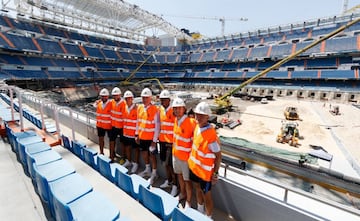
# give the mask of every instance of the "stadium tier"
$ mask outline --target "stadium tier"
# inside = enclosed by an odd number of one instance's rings
[[[209,80],[241,82],[254,76],[261,71],[273,65],[283,58],[303,48],[344,24],[351,19],[333,19],[324,23],[295,25],[276,29],[261,30],[219,39],[197,41],[190,44],[180,44],[175,47],[159,47],[123,42],[91,35],[43,24],[38,21],[25,19],[16,19],[1,15],[0,20],[0,46],[1,50],[0,59],[1,68],[0,77],[5,80],[32,79],[82,79],[121,80],[137,69],[134,79],[158,78],[170,82],[179,82],[187,80],[198,82]],[[267,74],[262,79],[270,79],[274,81],[294,79],[301,84],[314,80],[339,81],[343,86],[347,81],[349,87],[359,88],[359,61],[358,57],[360,50],[360,24],[356,24],[337,36],[327,40],[303,53],[299,56]]]

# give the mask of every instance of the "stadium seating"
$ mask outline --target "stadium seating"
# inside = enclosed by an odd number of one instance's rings
[[[172,196],[168,193],[158,188],[153,187],[149,189],[141,185],[139,187],[139,202],[141,203],[147,208],[154,214],[163,220],[170,220],[172,214],[178,203],[178,200]]]
[[[128,169],[124,167],[117,163],[112,163],[110,159],[106,156],[101,154],[99,154],[97,158],[97,163],[99,172],[110,181],[110,182],[115,183],[115,173],[116,169],[117,169],[125,173],[127,173]]]
[[[148,181],[136,174],[133,174],[129,175],[122,170],[116,169],[115,172],[115,183],[124,191],[135,199],[138,200],[139,196],[139,186],[143,186],[147,188],[151,187],[150,186],[150,184]]]

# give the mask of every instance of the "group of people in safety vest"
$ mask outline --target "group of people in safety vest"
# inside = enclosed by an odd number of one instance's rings
[[[131,167],[130,173],[136,173],[138,169],[140,152],[146,168],[138,175],[148,177],[151,185],[157,177],[157,154],[164,166],[167,178],[160,188],[171,188],[171,195],[176,196],[185,207],[191,207],[192,191],[195,190],[197,205],[197,209],[208,216],[212,216],[213,208],[213,202],[211,192],[212,185],[218,180],[218,172],[221,161],[221,153],[219,140],[214,127],[208,121],[211,114],[210,106],[205,102],[200,102],[192,112],[186,113],[186,106],[184,100],[176,97],[171,102],[171,93],[167,90],[163,90],[159,96],[161,105],[157,106],[152,103],[152,91],[148,88],[144,88],[141,93],[142,103],[138,104],[133,103],[134,95],[130,90],[126,91],[122,99],[120,88],[114,87],[111,93],[112,99],[109,99],[109,91],[104,88],[100,92],[101,99],[95,102],[96,110],[96,123],[99,140],[100,154],[104,154],[104,137],[106,133],[109,138],[110,159],[114,162],[115,158],[115,139],[120,136],[120,142],[123,146],[121,154],[124,158],[122,165],[126,167]]]

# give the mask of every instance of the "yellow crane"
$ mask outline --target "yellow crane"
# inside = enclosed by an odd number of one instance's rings
[[[220,97],[215,99],[215,103],[217,106],[215,111],[218,112],[224,112],[222,111],[227,110],[232,107],[229,97],[230,96],[236,92],[240,90],[249,84],[255,81],[263,76],[267,73],[274,69],[278,68],[285,63],[311,48],[328,39],[334,36],[343,31],[349,27],[359,22],[360,18],[351,21],[323,37],[317,40],[305,47],[297,51],[283,59],[278,62],[270,67],[267,68],[256,75],[247,80],[240,84],[240,85],[229,92],[225,93],[224,95]]]
[[[141,83],[143,83],[149,81],[156,81],[161,89],[163,90],[164,88],[160,81],[156,78],[151,78],[143,80],[136,82],[132,82],[130,81],[140,69],[143,65],[147,63],[147,61],[159,51],[159,48],[157,48],[157,49],[150,53],[148,57],[136,67],[124,81],[120,82],[120,86],[137,85],[138,85]]]

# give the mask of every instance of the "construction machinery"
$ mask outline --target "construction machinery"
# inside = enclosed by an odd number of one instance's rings
[[[329,110],[329,111],[331,114],[337,116],[335,115],[340,115],[340,109],[338,105],[332,106],[332,109]]]
[[[302,49],[299,50],[281,60],[275,64],[267,68],[254,76],[243,82],[240,85],[229,92],[226,93],[222,96],[218,98],[215,98],[215,102],[216,108],[214,105],[212,108],[213,112],[217,113],[227,111],[232,108],[232,105],[229,97],[249,84],[252,83],[258,79],[262,77],[269,72],[280,67],[282,65],[301,54],[302,53],[324,41],[340,33],[349,27],[359,22],[360,22],[360,18],[351,21],[330,33],[323,37],[313,42]]]
[[[291,146],[292,146],[296,147],[299,143],[298,144],[299,136],[298,124],[297,122],[289,121],[282,121],[282,125],[279,133],[276,140],[279,143],[287,143]]]
[[[144,64],[146,64],[149,59],[155,55],[155,53],[159,51],[159,48],[158,48],[151,53],[150,53],[148,57],[138,65],[129,75],[124,81],[120,82],[120,87],[127,87],[131,85],[137,86],[140,87],[140,84],[147,82],[155,81],[158,85],[160,88],[160,90],[163,90],[164,88],[159,79],[155,78],[151,78],[142,80],[135,82],[130,81],[140,69]]]
[[[299,117],[298,111],[296,107],[294,107],[288,106],[290,107],[286,107],[284,111],[284,115],[286,120],[297,120],[301,119]]]

